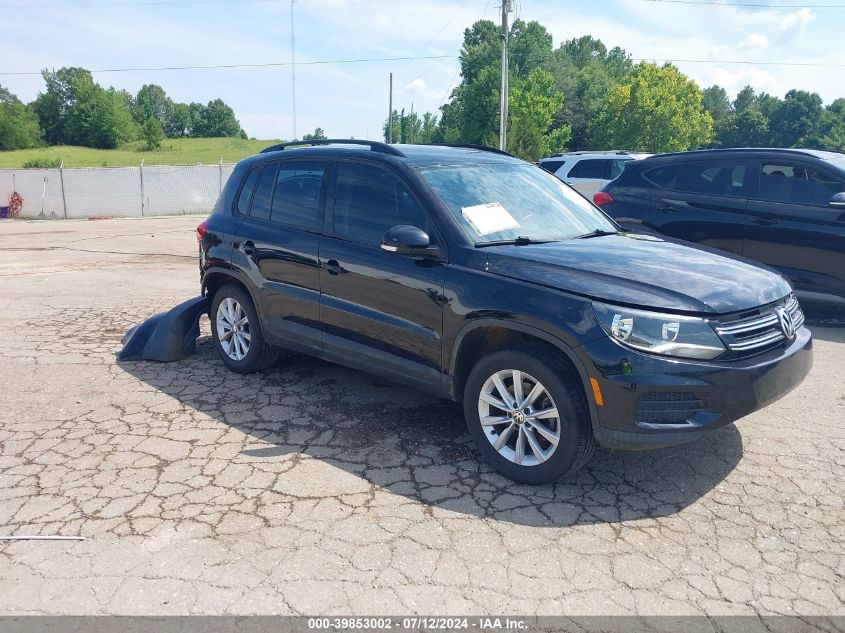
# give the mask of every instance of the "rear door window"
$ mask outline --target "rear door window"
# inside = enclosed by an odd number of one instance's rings
[[[708,195],[723,196],[741,196],[745,194],[749,168],[747,161],[721,161],[714,161],[687,163],[656,168],[646,172],[645,176],[657,185],[675,191]]]
[[[834,194],[845,190],[845,181],[826,171],[809,165],[784,161],[761,162],[760,185],[760,197],[764,200],[793,204],[820,206],[828,206],[830,199]]]
[[[308,230],[317,230],[319,221],[319,206],[327,164],[321,161],[287,161],[281,163],[277,173],[271,207],[271,222],[289,225]]]
[[[568,176],[570,178],[599,179],[607,179],[610,169],[610,160],[604,159],[585,159],[580,161],[569,171]]]
[[[251,205],[249,214],[251,218],[267,220],[270,216],[271,203],[278,165],[278,163],[264,165],[258,181]]]

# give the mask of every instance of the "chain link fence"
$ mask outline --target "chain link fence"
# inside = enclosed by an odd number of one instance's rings
[[[206,213],[210,212],[235,165],[222,163],[217,165],[155,166],[87,168],[14,169],[0,169],[0,206],[6,206],[12,192],[16,192],[24,199],[19,217],[34,219],[60,219],[102,217],[138,217]]]

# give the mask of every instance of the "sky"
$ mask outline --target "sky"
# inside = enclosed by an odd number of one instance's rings
[[[636,59],[671,61],[703,87],[718,83],[733,97],[745,84],[781,97],[791,88],[818,92],[826,103],[845,95],[845,0],[729,0],[733,3],[772,5],[767,7],[688,4],[689,0],[515,0],[511,19],[538,20],[553,35],[555,47],[567,39],[588,35],[601,39],[607,47],[620,46]],[[290,0],[0,0],[0,83],[28,103],[45,87],[40,75],[3,75],[66,66],[100,69],[289,63],[291,59]],[[379,58],[447,56],[443,58],[351,63],[301,64],[296,65],[296,136],[321,127],[329,137],[381,139],[381,128],[388,111],[388,74],[394,73],[393,107],[436,112],[460,79],[458,58],[465,28],[480,18],[499,20],[498,0],[295,0],[294,9],[296,62]],[[173,100],[206,102],[219,97],[232,107],[250,138],[293,138],[294,132],[290,65],[258,68],[95,72],[96,81],[135,93],[144,83],[160,84]],[[841,67],[775,65],[771,63],[837,64]],[[726,64],[730,60],[750,61],[754,64]]]

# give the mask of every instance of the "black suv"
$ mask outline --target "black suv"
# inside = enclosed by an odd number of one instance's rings
[[[238,163],[208,220],[198,227],[202,291],[209,299],[214,344],[223,362],[237,372],[255,372],[274,364],[280,346],[377,374],[462,402],[468,428],[483,455],[504,474],[523,483],[549,482],[586,464],[597,444],[629,449],[662,447],[691,440],[776,400],[801,382],[812,366],[812,341],[789,283],[779,275],[742,260],[654,236],[627,233],[567,185],[534,165],[487,148],[398,145],[361,141],[325,141],[310,147],[279,145]]]
[[[845,154],[810,150],[764,149],[728,149],[666,154],[629,164],[621,176],[594,196],[594,201],[621,224],[707,245],[752,259],[776,268],[790,279],[798,292],[810,297],[823,295],[845,298]]]

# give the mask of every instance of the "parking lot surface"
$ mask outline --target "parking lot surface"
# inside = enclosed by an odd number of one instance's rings
[[[297,355],[286,356],[274,370],[246,377],[227,371],[213,353],[205,320],[196,355],[175,363],[116,362],[121,337],[129,326],[199,293],[194,229],[200,218],[0,223],[0,366],[0,535],[80,535],[85,541],[0,541],[0,613],[5,614],[485,614],[845,614],[845,308],[806,305],[815,339],[815,366],[805,383],[782,400],[694,444],[646,453],[600,452],[584,471],[555,485],[532,488],[508,482],[478,460],[457,406],[364,374]]]

